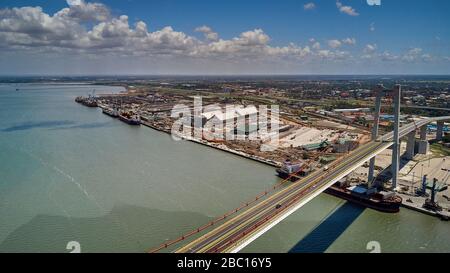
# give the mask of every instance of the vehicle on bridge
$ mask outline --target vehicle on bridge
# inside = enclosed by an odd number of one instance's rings
[[[353,203],[379,211],[389,213],[395,213],[399,212],[402,201],[402,199],[394,193],[382,192],[384,191],[379,192],[375,189],[370,190],[364,185],[351,186],[350,184],[338,182],[324,191],[326,193],[346,200]],[[291,177],[293,182],[298,181],[298,177],[296,181],[295,179],[297,174],[304,165],[298,167],[287,160],[281,169],[282,170],[283,178],[287,178]],[[322,169],[326,172],[331,168],[327,165]],[[316,184],[311,187],[316,189]],[[280,177],[280,169],[277,170]],[[281,208],[281,206],[277,205],[277,209]]]

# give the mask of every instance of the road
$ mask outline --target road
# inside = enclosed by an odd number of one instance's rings
[[[284,214],[297,203],[311,195],[316,191],[321,192],[332,184],[354,166],[356,162],[363,160],[368,157],[378,150],[382,150],[393,144],[384,142],[370,142],[353,152],[343,159],[329,166],[327,172],[323,169],[317,171],[271,196],[207,234],[199,238],[187,245],[179,249],[177,252],[230,252],[242,241],[252,236],[275,220],[279,216]]]
[[[221,225],[213,230],[176,251],[179,253],[196,253],[237,252],[255,239],[318,195],[326,189],[350,173],[374,156],[393,145],[393,133],[388,133],[374,141],[367,143],[356,150],[325,168],[317,170],[310,175],[289,186],[254,205],[244,212]],[[442,117],[444,118],[426,119],[405,125],[399,129],[400,138],[415,130],[433,121],[445,119],[450,121],[450,117]]]

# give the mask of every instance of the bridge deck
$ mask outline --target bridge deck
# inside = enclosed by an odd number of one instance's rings
[[[392,146],[392,132],[381,137],[376,141],[370,142],[362,146],[344,158],[337,161],[330,165],[328,170],[321,169],[276,193],[264,200],[250,207],[246,211],[230,220],[213,230],[183,247],[177,250],[177,252],[237,252],[298,209],[321,193],[326,189],[384,150]],[[401,127],[400,132],[401,137],[431,122],[442,120],[450,120],[450,116],[441,118],[425,119]]]

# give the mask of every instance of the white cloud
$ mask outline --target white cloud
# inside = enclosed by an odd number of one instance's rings
[[[208,40],[215,41],[219,39],[218,33],[214,32],[210,27],[203,25],[205,26],[198,27],[194,30],[197,32],[200,32],[204,34],[205,38]]]
[[[98,3],[87,3],[83,0],[67,0],[67,4],[69,5],[69,8],[62,9],[59,13],[60,16],[67,16],[78,20],[85,21],[104,21],[111,17],[110,12],[108,8],[104,4]]]
[[[69,55],[79,59],[110,57],[127,57],[126,61],[130,61],[135,57],[140,60],[160,60],[180,66],[186,64],[187,70],[190,61],[204,63],[215,62],[221,67],[227,65],[241,68],[244,64],[248,64],[249,69],[258,69],[261,63],[284,66],[292,63],[304,67],[311,65],[326,65],[337,62],[345,62],[349,63],[355,59],[352,54],[356,51],[355,47],[349,47],[356,44],[357,40],[352,37],[337,39],[319,41],[313,38],[305,40],[306,45],[292,43],[274,46],[269,35],[259,28],[242,32],[231,38],[223,39],[210,27],[205,25],[197,27],[195,31],[204,35],[204,39],[178,31],[169,26],[158,29],[150,29],[144,21],[131,22],[127,15],[113,16],[103,4],[85,2],[84,0],[70,0],[67,7],[51,15],[45,12],[40,7],[0,8],[0,47],[2,52],[13,52],[18,55],[24,53],[22,56],[35,56],[45,58],[46,54],[53,54],[63,58]],[[369,44],[364,47],[360,59],[406,62],[432,61],[438,59],[418,48],[409,49],[405,52],[394,55],[389,52],[378,53],[377,45]]]
[[[384,52],[380,54],[380,56],[381,60],[386,61],[395,61],[399,59],[399,56],[392,54],[388,51],[384,51]]]
[[[330,40],[328,41],[328,45],[329,47],[334,49],[338,48],[342,46],[342,42],[338,40],[334,39],[335,40]]]
[[[82,5],[83,1],[84,0],[68,0],[66,1],[69,6]]]
[[[319,50],[321,48],[321,44],[319,42],[315,42],[312,46],[313,49],[315,50]]]
[[[238,41],[243,43],[247,45],[263,45],[267,44],[270,40],[270,37],[264,33],[262,29],[254,29],[256,30],[244,32],[241,34],[239,39],[235,39],[235,41]]]
[[[353,38],[347,38],[342,41],[336,40],[328,41],[332,50],[321,51],[321,44],[314,39],[310,39],[310,45],[303,47],[292,43],[285,46],[273,46],[269,45],[271,38],[261,29],[256,29],[243,32],[236,37],[229,39],[220,39],[218,34],[206,25],[197,27],[194,31],[203,33],[206,39],[201,40],[178,31],[169,26],[163,28],[159,30],[149,30],[146,23],[138,20],[134,25],[130,25],[128,16],[124,15],[113,17],[105,5],[97,3],[89,3],[82,0],[72,0],[67,2],[69,6],[51,15],[47,14],[39,7],[27,7],[8,9],[0,9],[0,47],[19,51],[38,52],[73,52],[97,57],[103,54],[113,54],[119,56],[183,56],[189,58],[209,57],[240,61],[244,59],[251,60],[286,58],[286,60],[306,60],[306,58],[317,58],[334,60],[346,57],[348,53],[336,50],[343,44],[353,44],[357,41]]]
[[[420,48],[412,48],[406,52],[402,57],[402,59],[403,61],[412,62],[417,60],[420,56],[423,50]]]
[[[364,47],[363,52],[364,54],[360,57],[363,59],[373,59],[377,57],[376,51],[377,49],[377,45],[375,44],[368,44]]]
[[[371,23],[369,29],[372,33],[373,32],[376,30],[375,25],[375,23]]]
[[[304,10],[313,10],[317,7],[316,6],[313,2],[309,2],[311,3],[308,3],[304,5]]]
[[[429,62],[434,60],[432,59],[434,59],[432,55],[427,53],[428,54],[423,54],[421,57],[421,59],[425,62]]]
[[[335,49],[339,48],[344,45],[355,45],[356,43],[356,39],[354,38],[347,38],[340,40],[336,39],[328,40],[328,46],[331,48]]]
[[[346,38],[342,40],[342,43],[349,45],[355,45],[356,43],[356,39],[354,38]]]
[[[338,0],[336,3],[337,8],[338,8],[341,13],[344,13],[351,16],[358,16],[359,14],[355,9],[350,6],[346,6],[344,5]]]
[[[124,15],[117,17],[104,16],[104,9],[91,9],[100,6],[82,1],[69,1],[70,6],[52,15],[47,14],[39,7],[28,7],[8,9],[0,9],[0,47],[23,51],[34,52],[45,50],[49,52],[64,51],[72,51],[96,56],[112,53],[122,56],[153,56],[160,55],[194,57],[214,56],[229,59],[235,58],[238,60],[242,58],[254,59],[263,58],[276,58],[288,56],[296,58],[303,58],[311,54],[311,47],[303,47],[292,44],[285,46],[274,47],[269,45],[270,38],[261,28],[243,32],[237,37],[228,40],[220,39],[217,33],[207,26],[202,26],[195,29],[205,35],[206,41],[201,41],[182,32],[175,31],[172,27],[168,26],[159,30],[149,31],[145,22],[139,21],[131,27],[128,16]],[[94,24],[83,24],[88,18],[101,21]],[[80,10],[89,11],[81,14]]]
[[[374,53],[376,51],[377,47],[377,45],[375,44],[367,44],[364,49],[364,53],[369,54]]]
[[[336,50],[335,51],[329,50],[320,50],[317,52],[317,56],[323,59],[325,59],[331,61],[341,61],[350,60],[352,57],[350,53],[346,51],[342,51]]]
[[[388,51],[385,51],[377,56],[383,61],[399,61],[407,63],[415,63],[430,62],[435,60],[436,58],[432,55],[428,53],[423,53],[423,49],[419,48],[411,48],[405,52],[398,55],[393,54]]]

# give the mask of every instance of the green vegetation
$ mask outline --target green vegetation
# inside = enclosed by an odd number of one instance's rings
[[[358,108],[362,108],[366,107],[369,108],[373,108],[373,102],[369,102],[361,100],[353,99],[350,98],[348,99],[327,100],[327,105],[325,108],[325,110],[331,111],[335,109],[341,109]]]
[[[450,156],[450,148],[447,147],[439,143],[435,143],[431,145],[431,151],[435,154],[436,154],[440,156]]]

